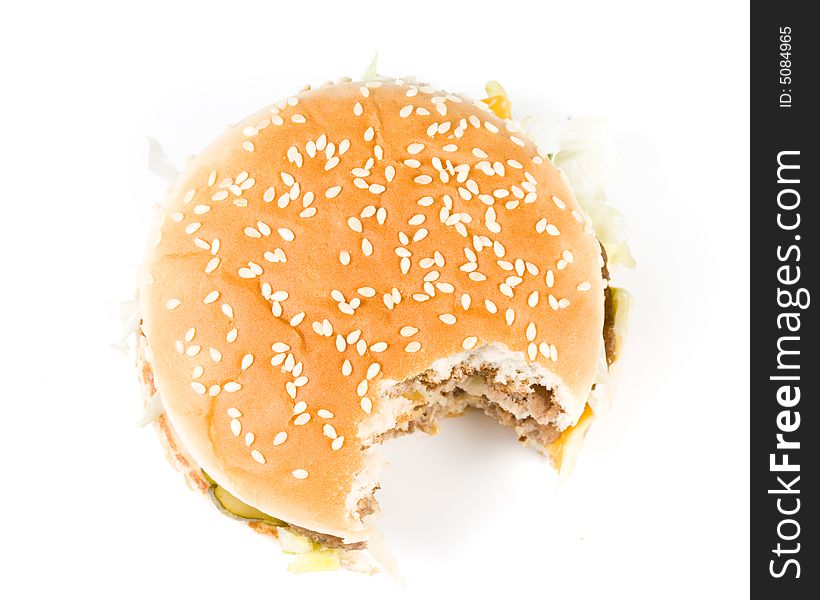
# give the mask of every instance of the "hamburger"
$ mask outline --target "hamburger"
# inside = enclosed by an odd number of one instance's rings
[[[604,203],[595,155],[583,150],[592,121],[571,126],[557,155],[540,148],[511,116],[509,99],[497,83],[488,86],[488,98],[478,101],[408,79],[374,78],[364,81],[343,80],[303,90],[233,125],[188,164],[164,197],[141,271],[139,289],[138,362],[148,412],[174,465],[224,513],[278,539],[285,551],[297,553],[293,571],[339,568],[371,570],[372,559],[390,569],[392,563],[375,528],[382,442],[417,431],[435,434],[439,420],[477,408],[512,430],[522,444],[537,449],[563,474],[571,467],[585,432],[607,402],[611,372],[620,348],[629,296],[609,283],[612,263],[631,263],[616,213]]]

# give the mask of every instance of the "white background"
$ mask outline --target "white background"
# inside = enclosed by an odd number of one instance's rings
[[[0,597],[213,598],[381,597],[738,598],[748,595],[748,391],[749,195],[748,8],[745,2],[519,2],[465,3],[245,2],[178,4],[167,2],[18,4],[5,7],[0,27],[2,211],[0,215],[2,381]],[[478,97],[487,78],[501,79],[513,99],[516,115],[534,114],[546,126],[555,115],[592,112],[610,117],[619,163],[611,201],[627,215],[637,271],[617,274],[637,300],[619,392],[612,410],[594,425],[573,477],[558,488],[543,459],[519,447],[510,432],[479,416],[448,421],[437,438],[409,438],[390,443],[382,493],[383,527],[408,583],[342,572],[292,576],[274,543],[221,516],[187,488],[165,462],[152,430],[136,427],[141,402],[130,357],[112,351],[111,301],[129,298],[151,212],[164,187],[146,168],[146,136],[158,137],[178,165],[220,132],[223,126],[309,83],[362,72],[377,48],[381,73],[413,75]]]

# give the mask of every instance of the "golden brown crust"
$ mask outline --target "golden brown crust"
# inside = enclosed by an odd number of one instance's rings
[[[461,98],[423,87],[396,83],[350,83],[304,93],[239,123],[193,161],[166,198],[159,229],[147,257],[139,299],[157,387],[181,443],[208,473],[244,502],[297,525],[339,536],[351,536],[359,526],[344,503],[364,459],[356,435],[359,423],[378,408],[376,389],[382,380],[401,380],[427,369],[433,361],[493,341],[543,364],[563,382],[579,417],[594,376],[604,316],[598,243],[560,174],[513,125]]]

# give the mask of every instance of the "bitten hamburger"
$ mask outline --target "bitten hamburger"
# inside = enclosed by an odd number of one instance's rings
[[[279,538],[286,550],[302,553],[294,570],[363,566],[367,550],[386,563],[373,523],[382,441],[416,431],[435,432],[439,420],[475,407],[514,431],[520,442],[541,452],[559,469],[566,469],[601,404],[608,372],[618,350],[626,296],[610,286],[606,250],[631,260],[619,237],[605,249],[588,214],[553,159],[508,115],[509,101],[501,90],[482,102],[408,80],[380,79],[361,82],[344,81],[304,90],[239,122],[196,157],[170,188],[145,259],[139,287],[141,377],[161,435],[174,462],[197,488],[210,494],[221,510]]]

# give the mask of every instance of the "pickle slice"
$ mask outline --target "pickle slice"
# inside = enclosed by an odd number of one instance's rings
[[[285,522],[275,518],[243,502],[218,485],[212,478],[202,471],[203,476],[211,485],[209,489],[209,494],[214,502],[221,511],[231,517],[243,520],[258,521],[275,526],[287,526]]]

